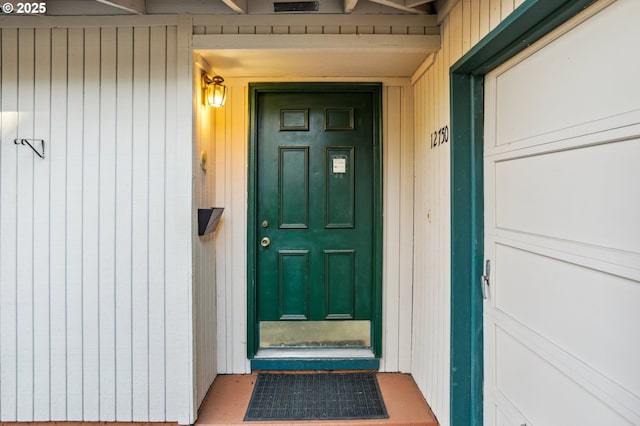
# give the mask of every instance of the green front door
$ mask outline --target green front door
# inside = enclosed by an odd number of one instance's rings
[[[377,192],[379,192],[378,87],[369,85],[348,89],[336,86],[280,86],[278,90],[256,90],[254,97],[255,198],[254,223],[249,225],[255,257],[255,310],[254,349],[287,348],[375,348],[376,329],[379,313],[379,242],[377,229],[380,223]]]

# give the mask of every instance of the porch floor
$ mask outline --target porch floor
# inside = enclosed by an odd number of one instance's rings
[[[200,408],[196,425],[233,425],[242,424],[275,425],[318,424],[331,425],[373,425],[382,424],[438,426],[437,421],[413,379],[410,375],[399,373],[376,373],[389,417],[388,419],[332,421],[306,421],[282,422],[256,421],[244,422],[243,420],[251,395],[257,374],[241,375],[219,375],[212,385]]]

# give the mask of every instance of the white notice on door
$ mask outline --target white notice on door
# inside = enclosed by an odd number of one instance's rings
[[[332,163],[333,173],[339,173],[341,174],[346,173],[346,158],[333,157]]]

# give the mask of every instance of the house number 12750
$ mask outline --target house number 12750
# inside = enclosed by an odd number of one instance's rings
[[[449,126],[445,126],[430,134],[431,142],[431,149],[435,148],[448,142],[449,140]]]

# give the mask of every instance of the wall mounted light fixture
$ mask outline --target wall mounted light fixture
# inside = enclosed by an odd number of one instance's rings
[[[227,87],[223,85],[224,79],[220,76],[211,77],[205,73],[202,77],[202,81],[204,101],[205,104],[214,107],[220,107],[224,105],[226,99]]]

